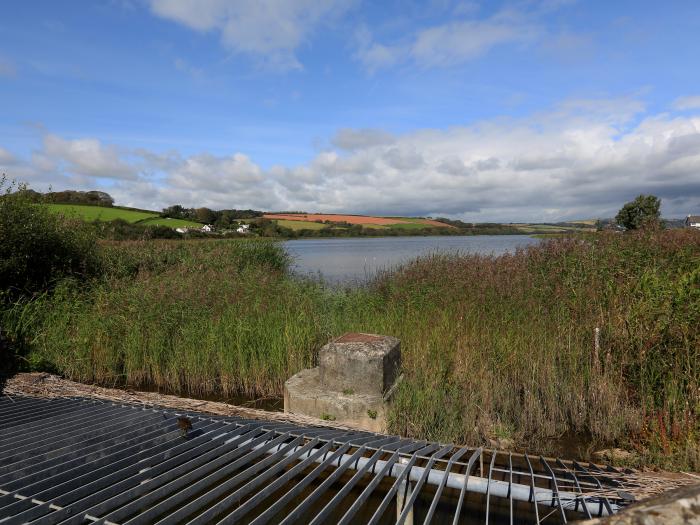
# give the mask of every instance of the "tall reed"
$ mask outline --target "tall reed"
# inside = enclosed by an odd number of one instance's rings
[[[552,452],[565,434],[585,435],[595,446],[617,445],[636,450],[638,462],[699,469],[700,465],[700,234],[688,231],[657,231],[623,235],[605,234],[559,239],[500,257],[472,255],[436,255],[420,258],[355,289],[335,290],[288,275],[288,258],[278,244],[252,241],[131,242],[102,245],[105,275],[88,286],[67,280],[51,295],[21,308],[31,313],[5,312],[6,318],[32,319],[30,361],[41,367],[49,366],[76,380],[118,385],[155,386],[192,395],[280,395],[285,378],[313,364],[320,345],[348,330],[395,335],[402,341],[404,379],[397,392],[390,416],[391,430],[409,436],[476,444],[503,437],[542,453]],[[595,354],[594,329],[600,329],[600,347]]]

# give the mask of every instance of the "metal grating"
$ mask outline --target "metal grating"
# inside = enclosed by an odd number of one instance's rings
[[[446,445],[385,435],[209,415],[83,399],[0,398],[0,524],[29,523],[54,524],[297,523],[487,523],[560,523],[614,513],[625,504],[624,474],[613,469],[604,471],[592,465]],[[185,432],[178,423],[185,416],[193,428]]]

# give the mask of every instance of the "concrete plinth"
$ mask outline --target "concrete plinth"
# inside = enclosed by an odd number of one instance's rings
[[[319,353],[319,367],[303,370],[285,382],[284,404],[285,412],[308,415],[376,432],[384,432],[386,428],[386,417],[388,398],[398,376],[400,368],[400,341],[394,337],[352,333],[345,335],[324,346]]]

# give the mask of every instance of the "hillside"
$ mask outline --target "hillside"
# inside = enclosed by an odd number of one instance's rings
[[[586,220],[567,222],[537,224],[533,223],[470,223],[442,218],[437,219],[416,217],[379,216],[340,214],[293,213],[266,213],[258,212],[262,217],[237,220],[251,224],[252,232],[262,236],[290,238],[302,236],[324,237],[343,236],[420,235],[436,235],[557,234],[595,230],[596,220]],[[108,222],[120,219],[132,225],[145,226],[164,226],[172,228],[200,228],[202,223],[187,219],[164,217],[158,212],[131,208],[112,206],[98,206],[86,204],[66,204],[46,203],[41,204],[53,212],[90,221]],[[266,228],[265,223],[272,226]]]
[[[322,229],[325,225],[340,227],[350,225],[358,225],[364,228],[381,229],[414,229],[437,228],[453,228],[453,226],[434,220],[422,218],[394,217],[367,216],[361,215],[288,213],[265,213],[263,218],[275,221],[280,225],[295,230],[309,229],[314,230]]]
[[[200,223],[188,220],[167,218],[161,217],[159,213],[154,211],[135,210],[127,208],[117,207],[94,206],[79,204],[41,204],[47,207],[50,211],[62,214],[66,216],[78,218],[88,221],[101,221],[105,222],[120,219],[132,224],[139,224],[145,226],[166,226],[174,228],[182,227],[199,228],[202,226]]]

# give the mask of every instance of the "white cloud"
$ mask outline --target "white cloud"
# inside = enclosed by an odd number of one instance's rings
[[[555,35],[544,24],[545,14],[564,7],[571,2],[524,3],[502,9],[488,16],[478,16],[479,6],[471,2],[457,3],[453,11],[453,18],[450,22],[420,28],[405,36],[388,43],[377,41],[364,26],[357,31],[355,57],[371,74],[379,69],[406,63],[427,67],[450,67],[474,60],[485,55],[498,46],[531,46],[536,43],[552,53],[553,42],[557,41],[559,45],[555,51],[558,57],[570,60],[579,56],[584,48],[589,52],[590,37],[571,33]]]
[[[322,21],[330,19],[344,12],[352,4],[350,0],[151,0],[151,10],[158,16],[175,21],[193,29],[204,32],[215,31],[219,33],[224,46],[234,52],[253,56],[268,67],[285,70],[302,68],[295,53],[298,47],[305,43],[309,35]]]
[[[654,193],[663,199],[663,214],[670,217],[700,212],[700,115],[642,114],[644,106],[639,100],[615,100],[579,100],[564,102],[550,111],[516,119],[495,119],[447,129],[424,129],[398,135],[375,129],[341,129],[330,141],[331,147],[304,164],[263,169],[242,152],[219,156],[206,153],[183,157],[179,153],[120,149],[91,138],[69,140],[50,134],[30,159],[21,159],[0,148],[0,157],[14,160],[8,177],[27,181],[41,190],[51,183],[55,189],[106,189],[122,204],[155,209],[176,203],[217,208],[300,209],[307,211],[451,216],[476,221],[556,220],[613,216],[622,204],[640,193]],[[113,183],[102,183],[111,173]]]
[[[695,96],[687,96],[681,97],[675,100],[673,106],[674,108],[679,110],[700,109],[700,94]]]
[[[484,54],[495,46],[507,43],[522,42],[530,41],[539,33],[539,29],[523,16],[513,12],[502,12],[492,17],[484,20],[471,20],[459,21],[426,29],[417,34],[410,51],[412,59],[422,65],[440,67],[456,65],[476,58]]]
[[[67,140],[52,134],[44,136],[44,157],[52,160],[57,164],[63,162],[66,166],[66,170],[80,176],[119,179],[135,179],[138,169],[123,159],[116,147],[102,145],[99,140],[90,138],[86,139]]]

